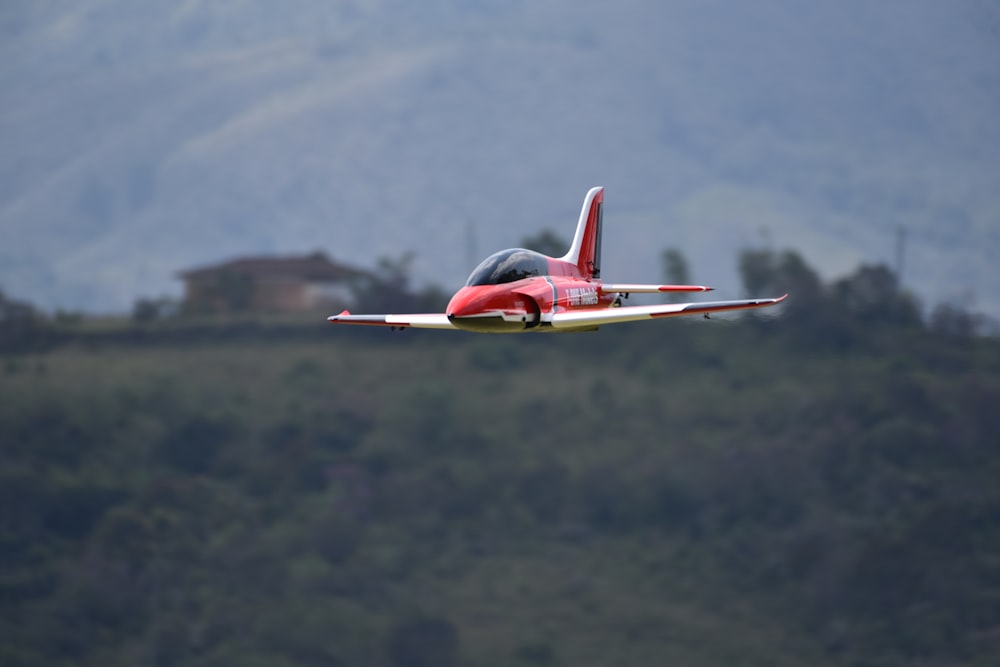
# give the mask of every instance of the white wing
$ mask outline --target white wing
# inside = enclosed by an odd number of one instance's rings
[[[374,314],[352,315],[346,310],[339,314],[328,317],[328,321],[335,324],[341,324],[375,326],[384,326],[396,328],[412,327],[417,328],[446,329],[456,329],[444,313],[424,314],[409,314],[405,315],[391,314]]]
[[[677,304],[665,304],[611,308],[596,310],[579,310],[555,313],[551,315],[551,326],[556,329],[590,328],[601,325],[702,313],[759,308],[777,304],[787,299],[787,294],[777,298],[740,300]]]

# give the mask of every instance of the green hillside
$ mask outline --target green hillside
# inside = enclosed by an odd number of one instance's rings
[[[770,287],[797,286],[780,317],[673,321],[621,326],[590,334],[508,337],[335,329],[323,323],[248,327],[161,324],[48,324],[48,344],[0,353],[0,492],[3,496],[0,663],[11,666],[96,665],[788,665],[993,664],[1000,653],[1000,455],[1000,340],[970,335],[963,313],[942,310],[925,326],[885,269],[870,266],[827,286],[787,254],[744,262],[744,275]]]

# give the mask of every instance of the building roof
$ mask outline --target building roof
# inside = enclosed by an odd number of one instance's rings
[[[262,256],[238,258],[217,264],[187,270],[179,273],[179,277],[185,280],[197,280],[224,273],[245,275],[260,278],[295,278],[306,280],[324,282],[335,282],[366,275],[365,271],[333,262],[324,252],[318,251],[303,256]]]

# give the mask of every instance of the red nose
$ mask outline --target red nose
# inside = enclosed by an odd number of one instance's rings
[[[496,314],[503,309],[493,290],[488,286],[475,286],[473,287],[463,287],[454,295],[447,306],[446,313],[450,319],[472,317]]]
[[[455,294],[448,305],[446,312],[449,319],[455,327],[472,331],[502,333],[522,330],[528,326],[523,308],[517,308],[514,297],[509,291],[496,286],[465,286]]]

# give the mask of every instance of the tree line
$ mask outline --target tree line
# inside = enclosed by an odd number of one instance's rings
[[[1000,347],[967,312],[927,317],[886,267],[866,266],[826,284],[792,251],[752,250],[739,257],[747,293],[791,292],[780,314],[622,325],[586,335],[497,337],[431,332],[346,331],[321,324],[262,327],[247,335],[223,323],[183,335],[123,322],[117,335],[23,309],[4,322],[36,320],[37,331],[75,331],[71,337],[0,352],[0,493],[3,497],[0,662],[6,665],[419,665],[704,664],[990,664],[998,653],[1000,517],[998,423]]]

